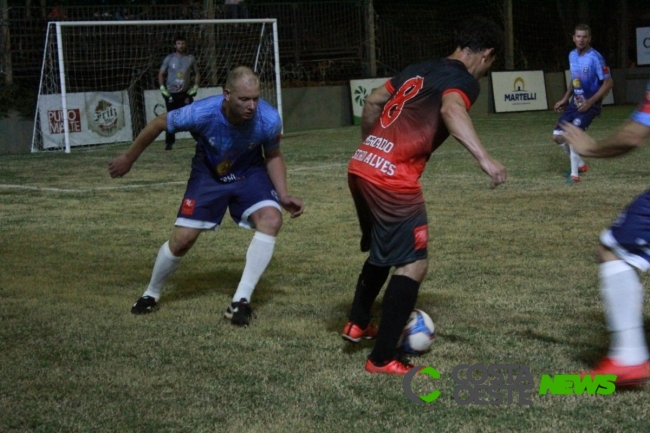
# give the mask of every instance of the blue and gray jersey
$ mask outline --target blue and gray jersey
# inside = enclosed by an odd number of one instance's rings
[[[570,70],[573,88],[573,97],[571,102],[574,106],[579,107],[588,99],[597,93],[605,79],[611,77],[610,71],[606,64],[602,55],[593,48],[589,48],[584,54],[579,55],[577,49],[572,50],[569,55]],[[600,101],[593,105],[601,106]]]
[[[197,141],[196,151],[192,164],[194,170],[212,175],[221,182],[230,182],[246,178],[249,168],[264,165],[264,153],[280,148],[282,122],[277,110],[267,102],[260,99],[254,117],[241,125],[235,126],[228,121],[222,111],[224,95],[218,95],[200,100],[182,108],[167,113],[168,132],[173,133],[184,131],[190,131]]]

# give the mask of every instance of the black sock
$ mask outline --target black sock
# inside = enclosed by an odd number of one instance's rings
[[[390,280],[383,299],[381,320],[375,345],[369,357],[372,362],[376,365],[383,365],[393,360],[397,353],[397,344],[410,315],[415,306],[419,289],[420,283],[408,277],[400,275],[393,275]]]
[[[371,312],[372,306],[387,278],[391,267],[381,267],[371,264],[366,261],[359,277],[351,310],[349,320],[363,329],[367,327],[371,319]]]

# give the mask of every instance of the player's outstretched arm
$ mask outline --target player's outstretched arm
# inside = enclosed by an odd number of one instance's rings
[[[167,129],[167,113],[163,113],[152,120],[140,133],[126,152],[122,155],[112,160],[108,165],[108,169],[109,173],[112,178],[121,177],[129,172],[132,166],[139,157],[144,151],[155,139],[158,135]]]
[[[634,121],[628,120],[619,130],[612,135],[604,139],[596,141],[581,129],[565,121],[562,126],[565,132],[565,137],[577,153],[583,156],[590,157],[604,158],[622,155],[644,145],[650,137],[650,127],[646,126]]]
[[[362,115],[361,124],[362,140],[366,139],[375,123],[379,118],[387,101],[390,99],[391,95],[385,87],[386,86],[381,86],[375,90],[365,99]]]
[[[502,165],[491,157],[481,143],[466,108],[463,98],[457,92],[452,92],[443,96],[441,114],[444,122],[450,134],[466,148],[479,163],[483,171],[492,178],[491,188],[495,188],[496,186],[505,182],[507,177],[506,170]]]
[[[267,171],[278,195],[279,200],[282,207],[291,214],[291,219],[300,216],[304,211],[305,204],[299,199],[288,195],[286,177],[286,166],[280,149],[274,149],[276,150],[266,152],[265,154]]]

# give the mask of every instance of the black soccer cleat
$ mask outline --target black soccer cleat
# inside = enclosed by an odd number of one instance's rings
[[[131,308],[131,313],[137,315],[146,314],[151,313],[158,310],[159,308],[158,304],[154,298],[150,296],[141,296]]]
[[[225,319],[230,319],[232,324],[238,326],[248,326],[250,323],[253,316],[252,310],[249,303],[245,298],[241,298],[240,302],[234,302],[229,306],[224,314]]]

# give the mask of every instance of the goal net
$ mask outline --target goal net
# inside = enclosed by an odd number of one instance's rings
[[[174,36],[183,35],[187,42],[187,52],[196,58],[201,84],[195,100],[222,93],[227,74],[233,68],[240,65],[249,66],[259,74],[261,83],[261,97],[276,107],[282,116],[277,29],[276,19],[252,19],[246,20],[109,21],[52,22],[48,24],[32,143],[32,152],[56,150],[68,152],[75,147],[131,142],[150,120],[167,110],[159,90],[158,73],[165,57],[174,51]],[[177,134],[179,138],[190,137],[189,133]],[[165,139],[162,133],[157,139]]]

